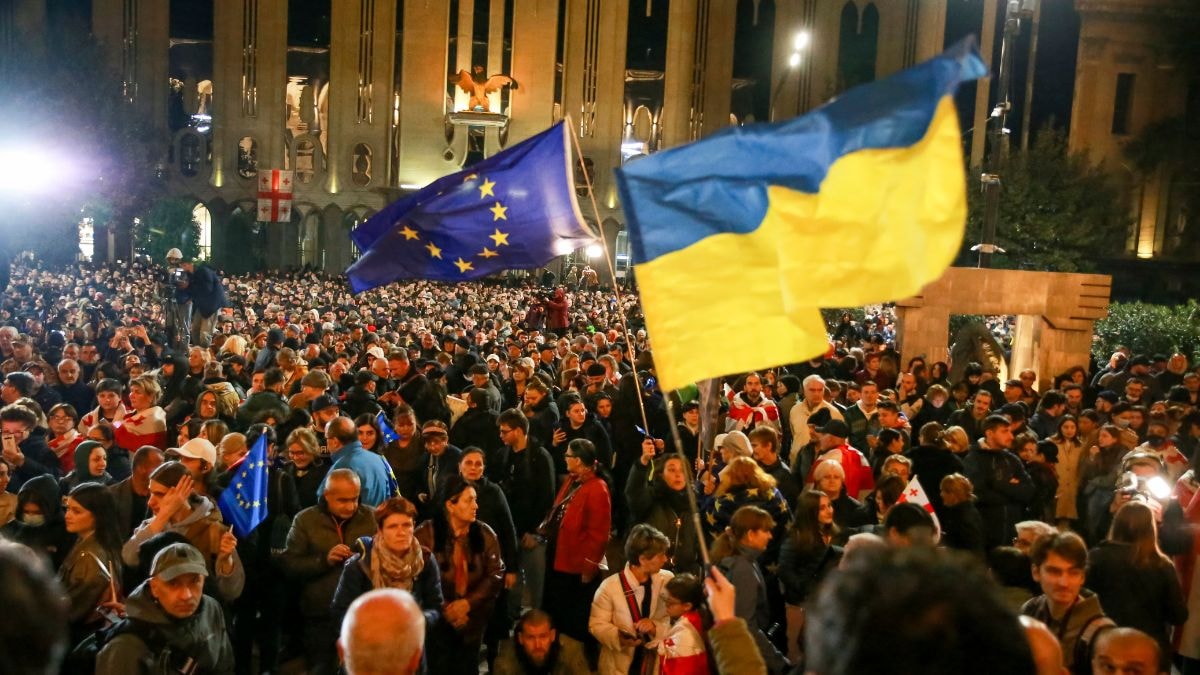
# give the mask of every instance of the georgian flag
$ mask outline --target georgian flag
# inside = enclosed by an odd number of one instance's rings
[[[914,475],[897,501],[897,503],[906,502],[912,503],[920,506],[926,510],[931,516],[935,526],[935,532],[934,541],[939,541],[941,532],[939,520],[926,494],[916,476]]]

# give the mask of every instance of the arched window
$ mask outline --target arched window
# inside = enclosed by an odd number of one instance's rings
[[[199,238],[198,242],[199,254],[199,258],[203,260],[211,260],[211,249],[212,223],[211,214],[208,208],[202,203],[198,203],[193,209],[192,215],[194,220],[199,226]]]

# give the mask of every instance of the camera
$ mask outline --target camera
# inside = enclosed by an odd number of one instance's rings
[[[1170,496],[1171,490],[1166,481],[1159,475],[1148,476],[1139,476],[1132,471],[1125,471],[1119,479],[1116,492],[1131,498],[1145,501],[1156,500],[1162,501]]]

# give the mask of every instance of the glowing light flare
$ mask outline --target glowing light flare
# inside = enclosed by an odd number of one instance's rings
[[[594,259],[599,258],[603,254],[603,250],[601,246],[597,244],[591,244],[586,247],[585,252],[589,259]]]
[[[12,193],[16,194],[48,192],[56,188],[60,188],[74,177],[74,172],[69,163],[57,157],[54,153],[26,148],[0,148],[0,192]]]
[[[810,33],[807,31],[800,31],[795,35],[793,43],[794,50],[798,52],[807,49],[810,43],[811,39]]]

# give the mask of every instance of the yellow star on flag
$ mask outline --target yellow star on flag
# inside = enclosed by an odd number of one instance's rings
[[[481,199],[488,196],[496,197],[493,190],[495,182],[485,178],[483,183],[479,187],[481,194]]]
[[[418,233],[407,225],[400,231],[400,234],[404,236],[406,240],[414,240],[419,239]]]
[[[488,247],[484,247],[483,251],[477,255],[481,257],[488,258],[495,257],[499,255],[497,252],[487,248]]]
[[[442,257],[442,250],[435,245],[431,242],[425,246],[429,250],[431,257],[441,259]]]
[[[503,245],[508,245],[508,233],[502,233],[498,228],[494,230],[494,234],[489,236],[495,243],[496,247]]]
[[[465,273],[474,269],[472,263],[464,261],[460,256],[454,263],[459,269],[461,273]]]
[[[494,221],[501,220],[507,220],[506,213],[507,207],[502,206],[500,202],[497,201],[494,206],[489,209],[494,214]]]

